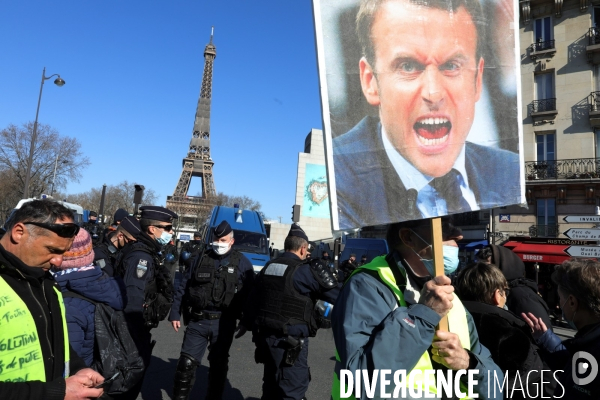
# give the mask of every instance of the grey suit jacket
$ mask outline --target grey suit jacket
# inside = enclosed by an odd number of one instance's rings
[[[339,212],[339,228],[346,229],[423,218],[416,206],[416,190],[407,191],[387,155],[381,139],[379,119],[371,117],[365,117],[351,130],[333,140],[334,169],[336,184],[337,204]],[[467,142],[465,152],[465,165],[469,181],[469,186],[474,193],[478,204],[482,210],[504,205],[521,203],[519,155],[512,152]]]

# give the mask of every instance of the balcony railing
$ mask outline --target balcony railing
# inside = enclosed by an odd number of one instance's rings
[[[600,28],[596,27],[591,27],[588,32],[588,42],[590,46],[596,44],[600,44]]]
[[[588,100],[590,108],[590,111],[594,112],[596,111],[600,111],[600,91],[595,91],[597,92],[591,92]]]
[[[544,112],[551,111],[555,111],[556,109],[556,98],[547,98],[549,99],[534,100],[531,104],[531,112],[534,113]]]
[[[559,234],[559,225],[532,225],[529,229],[529,235],[532,237],[557,237]]]
[[[537,52],[549,50],[553,50],[555,47],[555,41],[553,38],[552,40],[542,41],[538,41],[532,44],[531,47],[531,51],[533,52]]]
[[[541,161],[525,162],[525,169],[526,179],[531,180],[547,180],[570,179],[589,179],[600,178],[600,158],[584,158],[582,159],[573,159],[559,160]]]

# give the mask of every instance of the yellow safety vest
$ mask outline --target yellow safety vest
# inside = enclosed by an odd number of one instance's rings
[[[46,374],[43,356],[39,338],[35,321],[25,303],[0,275],[0,382],[7,382],[46,381]],[[54,288],[59,301],[64,335],[64,343],[65,367],[63,377],[69,377],[69,345],[64,303],[60,290]]]
[[[356,269],[350,276],[365,270],[376,271],[381,281],[392,290],[396,297],[400,306],[407,307],[403,293],[397,285],[396,280],[392,271],[386,260],[386,256],[378,256],[369,263]],[[460,300],[455,296],[453,302],[453,306],[448,315],[449,331],[457,334],[460,340],[461,344],[466,350],[470,350],[470,336],[467,318],[465,309]],[[430,356],[427,350],[426,350],[413,369],[402,382],[402,386],[408,386],[409,375],[413,374],[413,390],[421,388],[422,391],[437,394],[437,389],[434,383],[429,380],[429,386],[425,388],[425,371],[433,370]],[[341,399],[341,387],[337,369],[334,373],[332,389],[332,399],[336,400]],[[467,393],[466,387],[461,383],[462,393]],[[336,361],[340,362],[339,354],[336,349]],[[353,395],[348,399],[356,399]],[[412,373],[418,370],[421,373]],[[469,399],[467,396],[462,399]],[[405,276],[405,271],[401,271]]]

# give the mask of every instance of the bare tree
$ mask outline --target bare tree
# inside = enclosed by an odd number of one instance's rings
[[[58,131],[48,125],[38,124],[37,134],[30,180],[30,193],[34,196],[38,196],[43,193],[49,193],[54,179],[54,172],[56,167],[55,189],[63,187],[70,181],[78,181],[84,168],[90,164],[89,159],[82,154],[80,142],[75,138],[61,136]],[[17,197],[21,198],[24,191],[24,185],[30,146],[33,133],[33,123],[30,122],[19,127],[12,124],[0,131],[0,169],[11,176],[10,180],[15,184],[11,189],[16,190]]]
[[[117,208],[122,208],[126,210],[130,213],[133,213],[134,209],[133,199],[135,190],[134,183],[130,183],[126,180],[114,185],[107,185],[104,207],[104,213],[108,218],[109,222]],[[102,192],[102,187],[97,187],[85,192],[66,196],[66,201],[80,205],[85,209],[92,210],[98,212],[100,204]],[[153,189],[145,189],[143,200],[143,204],[148,205],[155,205],[157,201],[157,196]]]
[[[219,192],[216,198],[216,205],[232,207],[236,204],[238,204],[240,208],[253,211],[260,211],[262,206],[259,202],[246,196],[232,196]]]

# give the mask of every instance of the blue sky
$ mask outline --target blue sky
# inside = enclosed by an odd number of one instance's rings
[[[181,171],[181,161],[188,149],[200,87],[204,61],[203,52],[214,24],[217,53],[214,68],[211,125],[211,150],[217,191],[232,195],[246,195],[261,202],[266,216],[289,222],[294,201],[298,153],[303,150],[305,138],[312,128],[322,128],[311,1],[307,0],[223,0],[219,1],[163,0],[81,0],[42,2],[30,0],[4,0],[0,5],[0,130],[11,123],[19,125],[34,120],[42,69],[46,67],[47,75],[59,73],[66,83],[61,89],[46,80],[38,122],[51,125],[64,135],[78,138],[91,162],[79,183],[69,183],[67,193],[75,193],[125,180],[140,183],[155,190],[162,205],[173,192]],[[195,195],[201,186],[195,181],[189,193]]]

